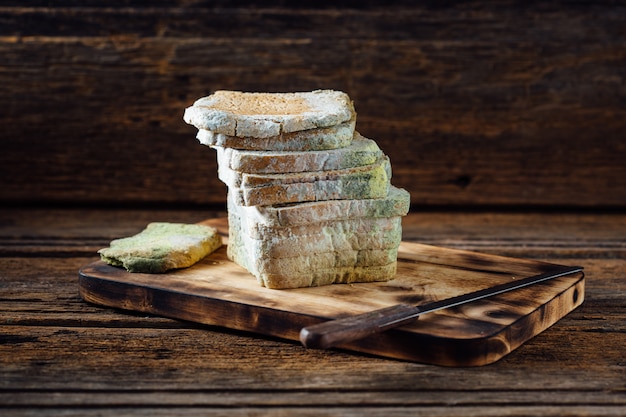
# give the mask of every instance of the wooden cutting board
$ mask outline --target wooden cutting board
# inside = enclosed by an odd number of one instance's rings
[[[515,279],[563,270],[563,266],[536,261],[402,242],[399,249],[397,277],[392,281],[380,283],[342,284],[302,289],[274,290],[261,287],[250,273],[227,259],[225,246],[192,267],[165,274],[130,273],[99,261],[84,266],[79,272],[80,293],[84,300],[95,304],[258,333],[298,341],[301,328],[330,319],[366,312],[400,303],[417,304],[443,299],[500,284]],[[584,298],[584,273],[577,272],[529,287],[460,306],[427,314],[408,325],[344,345],[339,348],[404,360],[448,366],[479,366],[497,361],[559,320],[582,303]],[[226,237],[228,229],[226,219],[213,219],[202,222],[217,228]]]

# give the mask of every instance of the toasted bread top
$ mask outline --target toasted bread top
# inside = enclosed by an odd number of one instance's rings
[[[184,120],[198,128],[212,131],[216,133],[240,137],[252,137],[263,138],[275,136],[285,133],[333,126],[350,120],[354,115],[354,107],[348,95],[340,91],[328,90],[317,90],[309,92],[283,93],[258,93],[220,90],[208,96],[201,98],[185,111]]]

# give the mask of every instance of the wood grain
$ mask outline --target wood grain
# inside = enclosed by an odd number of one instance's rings
[[[439,4],[402,2],[353,4],[349,2],[293,5],[275,1],[262,8],[250,2],[213,5],[185,1],[173,6],[148,7],[142,2],[121,2],[105,9],[65,0],[62,7],[7,5],[0,8],[0,74],[2,111],[0,115],[0,175],[4,180],[0,200],[12,204],[153,204],[225,206],[225,187],[218,181],[214,153],[196,143],[194,129],[182,122],[182,111],[196,99],[218,89],[261,91],[304,91],[323,87],[344,90],[354,99],[359,116],[357,127],[365,136],[375,139],[392,160],[394,184],[411,191],[413,206],[523,206],[626,207],[626,149],[622,141],[626,117],[624,78],[626,65],[625,40],[626,9],[618,2],[550,2],[523,6],[511,1],[489,4],[475,0],[460,3]]]
[[[484,367],[458,368],[431,366],[339,350],[321,351],[303,349],[299,343],[211,326],[86,304],[78,295],[78,268],[97,259],[96,251],[112,239],[137,232],[149,221],[199,221],[214,214],[202,210],[60,209],[33,208],[12,210],[0,207],[0,414],[21,416],[86,415],[265,415],[269,414],[355,416],[430,415],[462,416],[509,415],[584,415],[617,416],[626,414],[624,391],[626,328],[623,297],[626,293],[625,218],[621,213],[436,211],[415,213],[406,218],[404,233],[414,241],[560,264],[585,266],[585,304],[496,363]]]

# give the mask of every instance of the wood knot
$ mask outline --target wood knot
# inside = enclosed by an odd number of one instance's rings
[[[451,180],[450,183],[451,183],[457,186],[462,189],[466,188],[471,184],[472,180],[473,180],[471,176],[467,175],[461,175]]]

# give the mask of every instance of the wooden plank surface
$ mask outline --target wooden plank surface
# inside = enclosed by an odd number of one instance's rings
[[[119,2],[105,8],[74,1],[57,2],[66,7],[7,5],[0,8],[0,100],[4,105],[0,117],[0,175],[4,180],[0,200],[11,203],[63,203],[70,200],[87,204],[184,204],[225,205],[225,188],[217,179],[214,153],[195,142],[195,130],[182,121],[182,111],[196,99],[218,89],[266,91],[303,91],[326,87],[344,90],[356,101],[358,131],[375,140],[391,158],[395,184],[410,191],[414,205],[493,206],[626,206],[626,151],[622,141],[626,118],[624,5],[611,1],[555,2],[527,5],[505,0],[495,5],[476,0],[441,4],[399,2],[358,4],[336,2],[296,5],[273,2],[262,8],[251,2],[210,4],[188,3],[150,7],[139,1]]]
[[[406,218],[404,233],[413,241],[569,265],[585,265],[586,297],[583,305],[503,359],[489,366],[468,368],[439,367],[375,357],[338,350],[322,351],[303,349],[300,344],[270,337],[253,337],[240,331],[94,306],[83,301],[78,294],[78,268],[97,259],[96,251],[114,238],[136,233],[152,220],[196,222],[220,214],[202,211],[81,209],[65,210],[26,209],[12,210],[0,209],[0,414],[16,416],[45,415],[266,415],[270,414],[370,416],[419,415],[477,416],[502,415],[583,415],[618,416],[626,413],[624,346],[626,342],[626,316],[623,308],[626,291],[626,216],[616,213],[561,213],[435,212],[414,213]]]
[[[225,246],[192,267],[159,275],[130,273],[98,261],[81,268],[79,288],[83,299],[96,304],[176,318],[279,337],[298,341],[301,328],[329,319],[345,317],[403,303],[416,305],[469,293],[526,277],[549,273],[558,274],[566,268],[553,264],[403,242],[398,252],[398,274],[389,282],[327,286],[279,291],[261,287],[248,271],[228,260]],[[584,274],[576,273],[555,280],[453,309],[444,310],[427,315],[414,324],[348,344],[344,348],[388,357],[449,366],[479,366],[497,361],[560,319],[582,303],[584,298]],[[227,230],[226,218],[202,222]]]

